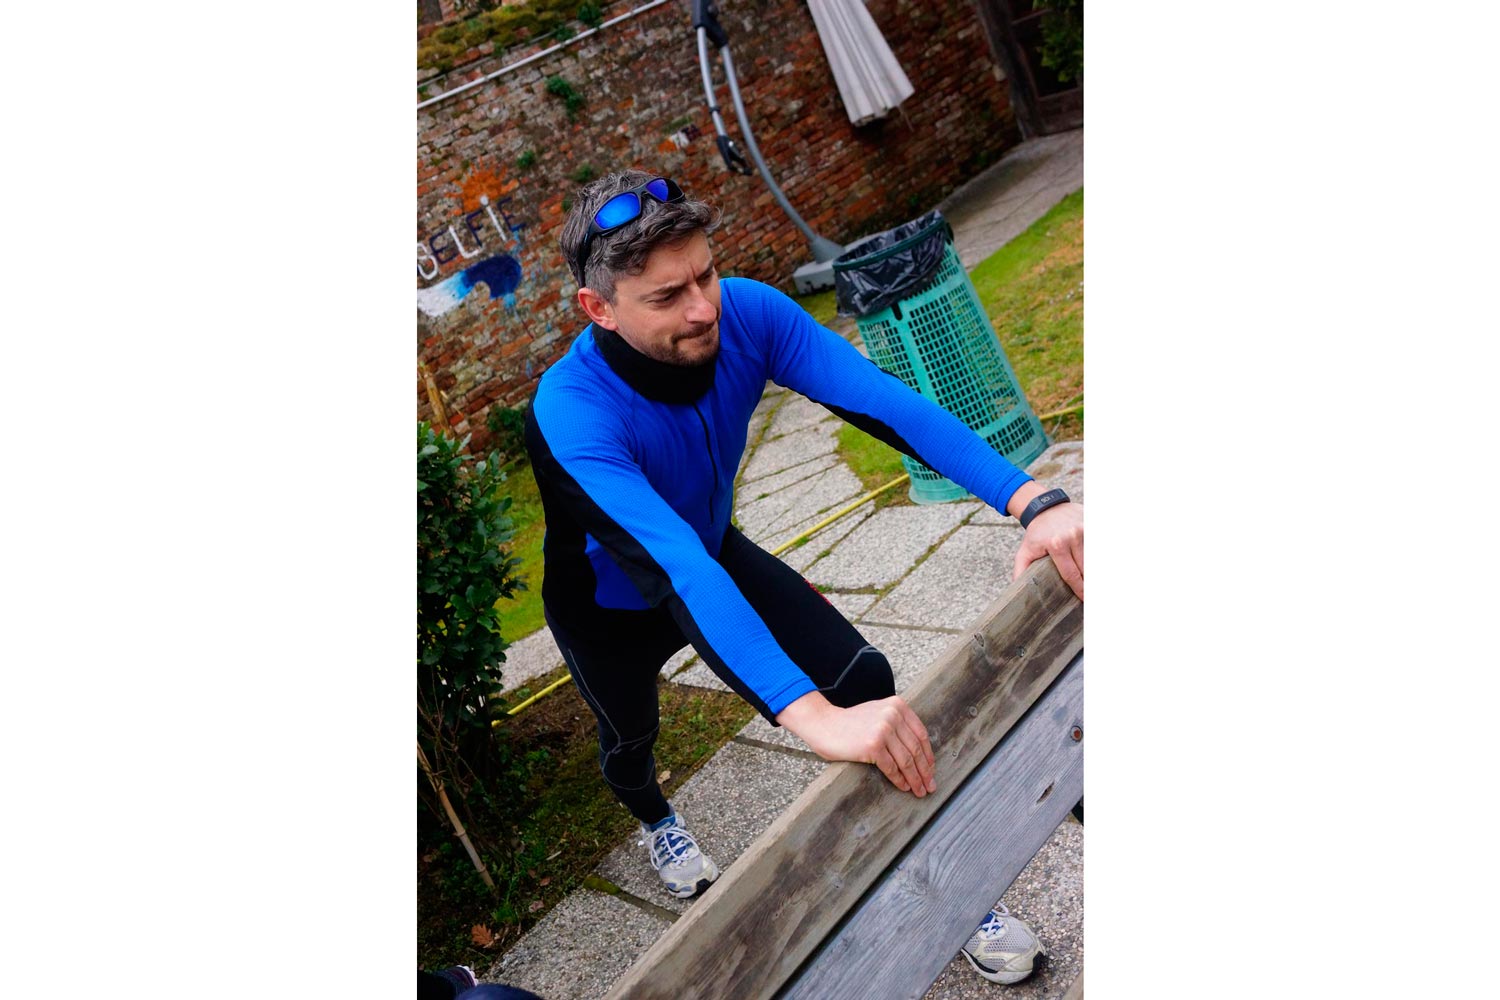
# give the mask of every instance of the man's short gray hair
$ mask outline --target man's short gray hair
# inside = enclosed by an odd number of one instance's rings
[[[720,222],[720,212],[705,203],[686,197],[681,201],[664,204],[642,195],[642,211],[639,217],[606,234],[597,234],[591,242],[588,261],[578,262],[575,257],[595,214],[610,198],[644,184],[657,175],[638,170],[626,170],[606,175],[584,186],[574,195],[571,209],[562,229],[560,241],[564,257],[580,284],[596,291],[608,302],[614,303],[617,276],[641,274],[651,253],[659,246],[677,244],[698,232],[712,233]]]

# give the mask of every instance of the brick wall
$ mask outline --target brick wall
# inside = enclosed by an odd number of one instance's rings
[[[417,112],[418,350],[443,393],[455,432],[472,434],[476,454],[489,445],[484,416],[492,405],[517,405],[529,395],[541,373],[563,354],[586,322],[573,299],[575,284],[557,246],[565,201],[580,185],[575,176],[633,166],[675,177],[690,193],[722,208],[724,224],[712,240],[721,274],[750,276],[792,292],[792,270],[811,259],[801,234],[780,210],[761,178],[729,173],[718,155],[704,98],[687,0],[674,0],[497,79]],[[818,233],[841,243],[896,225],[928,209],[1019,140],[1005,83],[993,60],[971,0],[869,0],[868,7],[916,90],[891,118],[855,129],[848,120],[804,0],[721,0],[721,13],[751,124],[767,164],[794,206]],[[429,95],[523,59],[524,49],[464,65],[426,87]],[[545,82],[559,75],[585,100],[573,121]],[[729,133],[744,148],[718,57],[714,74]],[[431,419],[427,396],[418,380],[418,415]],[[476,284],[464,294],[462,271],[477,266]],[[631,9],[627,3],[604,7],[606,20]]]

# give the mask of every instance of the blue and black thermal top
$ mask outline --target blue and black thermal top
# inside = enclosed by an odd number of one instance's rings
[[[712,365],[690,370],[657,362],[633,350],[617,334],[591,324],[541,380],[527,413],[526,442],[545,509],[543,602],[558,624],[586,630],[599,610],[666,607],[701,656],[738,676],[774,715],[816,686],[788,657],[717,560],[733,509],[733,480],[746,445],[748,424],[768,381],[798,392],[955,481],[999,511],[1030,477],[1003,458],[961,421],[885,372],[779,291],[747,278],[721,280],[720,354]]]

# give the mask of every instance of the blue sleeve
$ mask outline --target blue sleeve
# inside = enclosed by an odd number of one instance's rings
[[[946,476],[1004,514],[1010,497],[1032,478],[1009,462],[962,421],[878,367],[840,336],[820,325],[789,297],[767,285],[745,279],[723,279],[732,294],[725,295],[752,338],[759,342],[768,360],[770,376],[778,384],[797,391]]]
[[[633,457],[628,420],[600,417],[599,403],[583,392],[539,392],[533,405],[534,431],[527,443],[538,475],[547,477],[582,528],[600,542],[631,579],[651,606],[665,605],[704,659],[717,660],[757,695],[772,716],[817,686],[787,655],[724,569],[708,552],[694,529],[656,492]]]

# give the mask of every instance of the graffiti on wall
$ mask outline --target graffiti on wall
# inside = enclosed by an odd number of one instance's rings
[[[506,250],[520,246],[520,234],[527,224],[516,220],[503,208],[512,198],[501,198],[492,204],[488,196],[480,195],[480,208],[465,215],[460,225],[467,236],[460,235],[459,225],[451,225],[417,242],[417,267],[419,276],[426,281],[437,278],[443,266],[456,260],[481,259],[438,283],[417,289],[418,309],[431,318],[441,316],[459,305],[479,283],[487,287],[490,299],[503,298],[508,308],[515,308],[515,291],[522,281],[523,271],[517,258],[504,251],[487,253],[484,234],[486,220]]]

